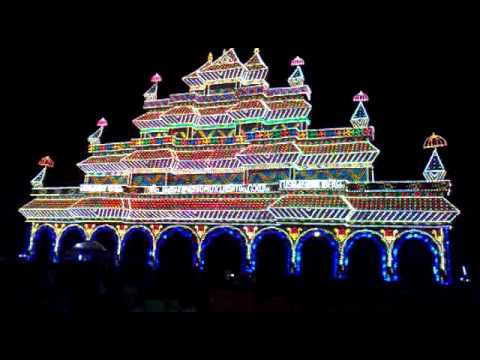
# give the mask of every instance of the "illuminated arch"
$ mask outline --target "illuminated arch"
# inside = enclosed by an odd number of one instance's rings
[[[38,233],[45,228],[49,228],[53,231],[55,235],[54,239],[56,244],[57,238],[57,233],[55,227],[51,224],[46,223],[44,224],[38,225],[35,229],[33,225],[32,224],[31,230],[29,246],[29,251],[33,251],[32,250],[35,244],[35,240],[37,236],[37,232]]]
[[[265,232],[270,232],[268,231],[277,232],[284,234],[289,241],[293,249],[294,245],[294,243],[287,231],[284,230],[284,229],[273,226],[270,227],[268,227],[261,230],[256,234],[254,242],[255,242],[258,237],[260,236]]]
[[[126,239],[131,235],[130,233],[140,230],[145,232],[151,237],[152,241],[155,239],[155,238],[152,232],[149,227],[142,225],[134,225],[136,226],[129,227],[127,231],[124,236],[124,239]]]
[[[137,232],[142,232],[146,235],[145,237],[147,240],[149,245],[148,249],[147,258],[151,258],[153,254],[152,255],[154,244],[155,238],[153,234],[149,228],[145,226],[141,225],[136,225],[138,226],[133,226],[128,229],[123,238],[121,242],[120,252],[119,250],[120,255],[119,260],[123,260],[125,253],[124,255],[126,244],[129,242],[131,235]]]
[[[161,233],[158,235],[157,240],[159,241],[164,234],[172,230],[177,229],[183,229],[186,231],[191,232],[197,243],[198,244],[200,244],[200,239],[196,231],[190,227],[183,225],[172,225],[162,229]]]
[[[419,236],[427,239],[435,246],[438,251],[441,251],[440,245],[431,234],[422,230],[412,229],[403,232],[398,235],[395,244],[400,240],[405,237],[411,235],[413,235],[414,238],[419,239]]]
[[[300,276],[302,269],[302,259],[303,255],[302,251],[305,242],[313,237],[322,241],[327,241],[329,245],[333,248],[334,252],[334,258],[332,259],[333,267],[332,275],[334,278],[337,277],[338,265],[339,253],[340,251],[338,242],[335,240],[335,236],[332,232],[321,229],[315,228],[309,230],[303,234],[296,245],[295,260],[296,274]]]
[[[57,236],[54,225],[49,224],[43,224],[38,227],[32,235],[31,242],[29,248],[30,255],[32,260],[36,259],[38,248],[41,235],[45,232],[47,232],[48,239],[50,248],[48,256],[48,261],[52,261],[55,260],[55,249],[57,241]]]
[[[426,232],[419,230],[408,230],[399,235],[397,239],[394,244],[392,252],[393,264],[394,280],[397,281],[399,280],[398,270],[399,266],[399,253],[400,249],[406,241],[421,241],[426,244],[428,248],[433,256],[433,274],[434,278],[437,283],[442,283],[441,270],[441,265],[443,253],[439,245],[431,235]]]
[[[202,272],[205,268],[206,254],[206,250],[210,244],[214,234],[221,232],[225,232],[235,239],[240,241],[240,245],[242,252],[242,270],[247,270],[247,261],[248,243],[248,239],[246,235],[239,229],[235,227],[231,226],[218,226],[211,229],[204,235],[199,248],[200,254],[200,269]]]
[[[188,238],[191,238],[193,244],[193,248],[192,261],[194,266],[197,265],[198,259],[198,250],[200,245],[200,241],[197,234],[194,230],[187,226],[180,225],[176,226],[170,226],[166,228],[158,235],[156,248],[155,261],[155,266],[159,267],[160,252],[162,247],[165,245],[168,240],[170,233],[179,232],[185,234],[189,234]]]
[[[238,233],[243,239],[246,243],[248,243],[248,239],[246,235],[238,228],[234,226],[226,225],[224,226],[217,226],[208,230],[203,236],[203,238],[199,240],[203,244],[204,241],[213,233],[220,230],[225,230],[227,229]]]
[[[373,230],[369,229],[366,229],[362,230],[358,230],[354,232],[349,235],[345,242],[345,245],[350,241],[359,236],[362,237],[371,238],[376,237],[385,246],[387,246],[383,236],[383,234],[378,231]]]
[[[284,230],[280,228],[274,227],[266,227],[256,234],[255,238],[252,243],[251,248],[251,254],[250,271],[253,272],[256,270],[257,260],[257,249],[259,244],[263,239],[266,233],[274,233],[281,234],[284,239],[288,241],[290,245],[287,249],[288,251],[287,257],[290,261],[290,264],[286,264],[289,268],[294,259],[294,243],[291,238],[289,234]]]
[[[113,231],[119,240],[120,238],[120,234],[119,234],[117,229],[113,226],[112,225],[104,224],[105,225],[101,225],[97,227],[96,227],[91,236],[91,239],[93,239],[97,232],[106,228],[107,228]]]
[[[119,250],[121,247],[121,237],[117,229],[113,226],[106,224],[97,227],[93,232],[90,237],[91,241],[96,241],[96,235],[97,237],[100,232],[107,230],[114,234],[114,241],[116,245],[116,248],[113,255],[117,255]]]
[[[62,234],[66,231],[70,231],[70,229],[74,228],[78,228],[78,229],[83,231],[84,233],[85,231],[82,225],[78,224],[70,224],[68,225],[63,229]]]
[[[62,249],[65,238],[70,232],[74,231],[78,231],[82,238],[78,243],[87,241],[87,235],[84,229],[81,225],[75,224],[70,224],[64,228],[61,234],[58,238],[56,244],[55,249],[55,253],[57,260],[61,260],[60,258],[62,254],[61,255],[63,249]]]
[[[48,227],[54,231],[56,230],[54,226],[53,225],[48,223],[46,223],[39,225],[36,229],[35,233],[36,233],[40,230],[45,227]]]
[[[388,271],[388,246],[384,240],[383,235],[377,231],[369,230],[360,230],[354,232],[348,237],[343,246],[343,257],[344,255],[343,266],[344,268],[343,275],[347,274],[350,260],[349,259],[349,255],[351,250],[357,241],[361,239],[367,239],[372,240],[378,247],[380,251],[381,257],[381,266],[382,276],[385,281],[391,281]]]

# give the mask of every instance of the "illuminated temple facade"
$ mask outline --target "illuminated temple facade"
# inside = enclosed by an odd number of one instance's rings
[[[228,49],[217,60],[210,54],[206,63],[182,79],[190,91],[159,99],[156,94],[162,78],[157,74],[152,79],[152,87],[145,93],[144,114],[132,122],[139,130],[139,138],[119,143],[102,143],[101,137],[108,122],[103,118],[98,123],[98,130],[88,138],[90,157],[78,164],[85,175],[83,184],[73,188],[48,188],[43,185],[46,169],[54,164],[49,157],[42,158],[43,171],[32,180],[32,201],[21,208],[20,212],[31,225],[28,250],[23,256],[35,258],[37,240],[42,232],[51,233],[51,261],[60,261],[66,246],[62,240],[70,231],[81,232],[84,241],[94,240],[99,232],[110,232],[117,244],[113,250],[119,260],[131,234],[141,232],[151,241],[147,260],[155,265],[164,241],[177,236],[187,236],[196,244],[192,255],[195,266],[204,269],[207,260],[205,254],[210,242],[221,233],[241,241],[243,252],[242,268],[248,272],[255,272],[258,246],[265,237],[274,234],[288,245],[289,262],[286,266],[286,272],[301,272],[303,244],[313,239],[327,240],[334,250],[332,276],[339,278],[346,277],[349,264],[349,253],[358,241],[370,240],[376,242],[381,250],[382,275],[385,281],[398,281],[398,252],[404,241],[422,241],[432,250],[434,261],[432,276],[437,282],[446,284],[450,282],[449,237],[452,223],[460,212],[447,200],[451,187],[437,149],[447,144],[443,138],[435,134],[426,141],[425,148],[432,150],[432,156],[424,173],[424,181],[376,181],[374,174],[374,163],[380,152],[373,144],[375,133],[365,106],[369,99],[363,91],[354,97],[355,108],[349,126],[332,129],[310,129],[311,93],[303,74],[304,61],[298,57],[292,61],[292,73],[285,87],[271,87],[267,80],[269,70],[257,48],[248,62],[241,62],[233,49]]]

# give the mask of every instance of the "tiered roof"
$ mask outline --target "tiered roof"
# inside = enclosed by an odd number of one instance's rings
[[[22,208],[22,213],[29,218],[53,218],[65,220],[89,216],[109,216],[121,219],[134,218],[134,219],[147,218],[151,221],[163,221],[172,220],[181,221],[204,220],[219,221],[228,218],[241,222],[258,221],[297,221],[301,219],[317,222],[339,222],[351,224],[402,224],[409,223],[418,225],[449,224],[460,212],[439,193],[435,196],[408,196],[399,197],[397,192],[391,190],[381,196],[359,196],[347,189],[332,195],[328,192],[312,192],[301,194],[296,193],[258,196],[254,198],[238,195],[234,197],[200,197],[156,196],[148,198],[129,197],[117,198],[107,198],[89,197],[77,199],[36,199]]]
[[[111,173],[138,168],[174,173],[181,170],[183,174],[190,169],[200,170],[204,168],[206,172],[216,169],[237,169],[250,168],[262,165],[269,167],[296,166],[300,168],[311,169],[357,167],[367,167],[372,165],[380,152],[369,140],[359,139],[355,141],[326,143],[306,141],[296,139],[286,140],[290,135],[290,130],[279,132],[283,137],[278,142],[270,143],[260,142],[261,138],[245,136],[241,139],[250,139],[250,143],[233,144],[229,145],[226,141],[221,144],[205,147],[198,147],[191,150],[173,147],[167,149],[162,146],[152,150],[137,150],[129,154],[99,156],[95,155],[77,165],[85,172],[107,172]]]
[[[213,56],[209,56],[209,60],[197,70],[183,78],[183,81],[189,86],[192,91],[204,90],[207,85],[226,82],[230,80],[240,81],[244,84],[253,85],[261,85],[266,84],[265,80],[268,74],[268,68],[263,61],[257,48],[252,56],[244,65],[239,59],[234,49],[230,49],[213,62]]]
[[[142,132],[141,138],[122,143],[102,144],[100,138],[106,123],[96,132],[90,147],[91,157],[77,164],[87,177],[100,177],[100,187],[93,184],[91,189],[77,188],[65,190],[42,188],[46,167],[34,182],[35,199],[20,210],[29,221],[61,221],[68,222],[108,220],[117,222],[176,223],[217,223],[226,222],[247,224],[258,223],[277,224],[305,222],[359,226],[374,226],[381,224],[400,226],[442,226],[450,224],[460,212],[446,199],[450,190],[450,181],[444,181],[446,173],[436,149],[446,146],[446,140],[434,134],[427,141],[424,147],[435,150],[424,174],[428,181],[394,182],[373,182],[373,175],[366,180],[357,175],[347,180],[337,179],[336,174],[353,170],[371,171],[380,151],[372,144],[374,133],[365,105],[369,98],[363,91],[353,98],[358,104],[349,128],[309,130],[309,117],[312,107],[309,101],[312,90],[304,83],[303,60],[297,57],[291,64],[296,68],[289,80],[290,87],[271,88],[267,81],[268,69],[257,49],[247,62],[242,63],[233,49],[229,49],[215,61],[211,55],[206,63],[182,79],[190,88],[188,93],[174,94],[166,99],[157,99],[156,87],[147,93],[145,104],[146,113],[133,121]],[[156,192],[157,188],[173,187],[169,179],[192,178],[196,175],[217,176],[223,181],[230,175],[238,182],[248,182],[250,173],[263,175],[268,172],[265,191],[213,190],[206,192]],[[337,188],[302,187],[302,180],[295,180],[297,171],[308,173],[317,180],[332,177],[342,185]],[[121,180],[110,193],[103,185],[116,176]],[[278,180],[276,173],[285,175],[291,180]],[[215,85],[219,93],[211,94],[208,89]],[[282,182],[294,182],[294,187],[282,186]],[[161,81],[161,76],[155,76],[155,87]],[[41,165],[47,167],[54,164],[44,160]]]

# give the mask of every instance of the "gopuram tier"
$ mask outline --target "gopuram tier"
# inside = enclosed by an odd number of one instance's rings
[[[374,171],[374,163],[380,152],[372,143],[375,135],[366,107],[369,97],[363,91],[354,97],[355,109],[348,127],[316,130],[310,128],[311,89],[305,82],[303,71],[304,61],[297,56],[292,62],[293,71],[285,87],[271,87],[267,80],[269,70],[257,48],[248,62],[242,63],[233,49],[228,49],[217,60],[210,54],[206,63],[182,79],[190,91],[159,99],[157,94],[162,78],[157,74],[151,79],[152,87],[145,93],[144,114],[132,121],[139,130],[138,138],[118,143],[102,143],[101,138],[108,123],[104,118],[98,121],[98,130],[88,138],[90,157],[77,165],[85,173],[84,182],[77,187],[51,188],[43,186],[47,169],[55,164],[48,156],[39,162],[43,169],[32,181],[33,200],[19,210],[31,227],[28,247],[24,257],[35,258],[37,240],[43,230],[52,233],[52,261],[61,261],[64,236],[70,231],[79,231],[87,243],[105,229],[112,232],[117,242],[113,250],[120,259],[130,233],[141,230],[152,240],[148,260],[155,264],[162,241],[179,232],[186,233],[197,243],[193,261],[201,269],[205,264],[203,253],[212,237],[223,231],[235,236],[244,244],[245,253],[244,270],[255,272],[257,246],[266,235],[276,234],[290,243],[290,271],[300,271],[303,243],[312,237],[328,239],[335,249],[335,277],[342,277],[347,272],[349,251],[356,242],[366,238],[377,242],[382,252],[382,275],[386,282],[398,280],[396,255],[403,242],[417,240],[427,243],[435,258],[433,276],[438,283],[447,284],[451,279],[449,253],[449,231],[459,211],[447,200],[451,187],[437,149],[448,145],[443,138],[434,134],[425,142],[424,148],[432,150],[432,156],[420,181],[376,181]]]

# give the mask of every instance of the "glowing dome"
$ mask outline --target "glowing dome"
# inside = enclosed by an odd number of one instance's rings
[[[151,78],[151,82],[154,83],[158,83],[162,81],[162,79],[161,75],[159,75],[158,73],[156,74]]]
[[[369,96],[362,91],[360,91],[355,97],[354,95],[353,101],[356,102],[368,102],[369,100]]]
[[[305,61],[303,59],[298,56],[296,58],[291,61],[291,66],[303,66],[305,65]]]
[[[448,144],[446,140],[442,137],[434,133],[425,141],[424,145],[424,149],[434,149],[448,146]]]
[[[102,119],[98,120],[97,125],[99,127],[104,127],[108,126],[108,123],[106,119],[104,118],[100,118]]]
[[[38,164],[41,166],[46,167],[53,168],[54,166],[54,162],[49,156],[45,156],[40,160]]]

